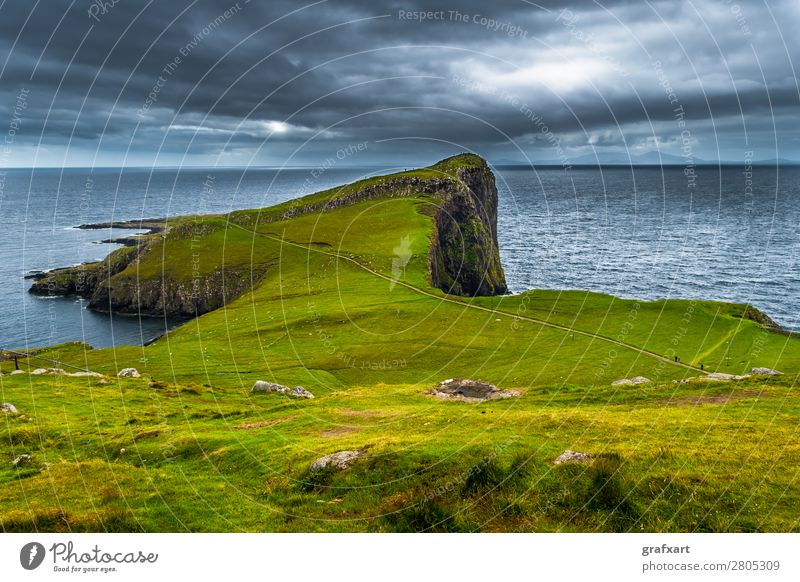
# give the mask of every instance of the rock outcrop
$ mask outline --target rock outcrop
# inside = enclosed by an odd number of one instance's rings
[[[553,461],[555,465],[570,463],[587,464],[593,462],[594,456],[588,453],[573,451],[569,450],[565,450],[562,454]]]
[[[489,383],[478,380],[464,379],[454,379],[456,378],[443,381],[433,388],[432,395],[438,398],[460,400],[473,402],[514,397],[519,395],[519,391],[507,391],[501,390]]]
[[[28,372],[32,375],[57,374],[55,375],[67,375],[66,371],[60,368],[38,368]]]
[[[296,386],[293,388],[278,384],[264,381],[257,381],[251,389],[251,393],[268,392],[274,392],[286,394],[293,397],[313,399],[314,395],[310,392],[301,386]]]
[[[135,378],[139,378],[140,374],[137,369],[133,368],[124,368],[118,372],[117,377]]]
[[[615,386],[622,385],[632,385],[648,383],[652,381],[645,377],[641,376],[637,376],[632,378],[626,378],[615,381],[611,384]]]
[[[366,454],[371,445],[367,445],[357,450],[349,450],[341,451],[327,455],[317,459],[311,464],[310,469],[313,472],[328,469],[344,470],[348,468],[356,461],[367,455]]]

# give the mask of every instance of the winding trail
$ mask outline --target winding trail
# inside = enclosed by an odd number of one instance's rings
[[[578,329],[532,317],[476,305],[450,295],[440,295],[377,271],[367,266],[353,258],[336,252],[323,250],[312,245],[294,242],[278,236],[256,231],[228,221],[229,225],[257,236],[307,251],[311,251],[349,262],[361,269],[373,275],[395,284],[409,289],[417,293],[442,301],[512,319],[527,321],[543,326],[607,342],[615,345],[684,369],[706,375],[710,373],[693,366],[682,362],[676,362],[666,356],[602,335]]]

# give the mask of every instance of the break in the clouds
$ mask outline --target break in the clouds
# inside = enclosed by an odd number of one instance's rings
[[[314,2],[225,0],[41,0],[0,4],[0,129],[5,141],[0,163],[7,166],[159,164],[315,164],[351,144],[366,143],[353,163],[417,164],[454,151],[473,150],[491,159],[574,160],[593,153],[600,156],[654,152],[708,159],[742,160],[751,151],[755,158],[800,158],[800,133],[797,122],[800,97],[795,67],[800,6],[796,0],[578,1],[571,2],[512,0],[496,3],[481,1],[330,0]]]

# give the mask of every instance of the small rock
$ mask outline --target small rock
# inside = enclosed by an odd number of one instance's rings
[[[750,375],[768,375],[770,376],[783,375],[783,373],[773,369],[761,367],[751,368]]]
[[[27,373],[23,370],[15,370],[10,373],[10,375],[26,374],[24,373]]]
[[[747,376],[741,376],[718,372],[714,372],[703,376],[693,378],[694,380],[707,381],[728,381],[739,380],[744,378]]]
[[[119,371],[117,375],[118,377],[122,377],[139,378],[140,374],[136,368],[126,368]]]
[[[475,402],[493,399],[499,399],[519,396],[519,391],[504,391],[489,383],[478,380],[452,378],[442,382],[433,388],[432,394],[437,397],[441,398],[462,400]]]
[[[251,389],[251,393],[266,392],[276,392],[286,394],[292,396],[304,398],[314,398],[313,394],[306,390],[301,386],[297,386],[294,388],[290,388],[286,386],[274,383],[263,381],[257,381]]]
[[[310,467],[310,471],[318,471],[328,468],[332,468],[342,470],[349,468],[355,461],[365,456],[368,449],[371,445],[368,445],[357,450],[349,450],[341,451],[324,456],[314,461]]]
[[[28,454],[22,454],[15,458],[12,463],[14,467],[18,467],[22,465],[32,463],[32,456]]]
[[[314,395],[310,392],[305,389],[301,386],[297,386],[287,393],[293,396],[305,398],[309,398],[313,399]]]
[[[559,457],[554,460],[554,464],[558,465],[565,463],[590,463],[594,459],[593,455],[587,453],[565,450]]]
[[[638,384],[651,383],[651,380],[645,377],[641,376],[636,376],[632,378],[621,379],[613,382],[612,381],[612,385],[634,385]]]
[[[4,403],[0,404],[0,410],[5,411],[3,412],[17,413],[18,411],[16,407],[12,404],[8,403]]]
[[[63,375],[66,374],[66,371],[60,368],[39,368],[30,372],[31,375],[55,374]]]
[[[108,384],[109,382],[106,378],[102,378],[97,382],[100,384]]]

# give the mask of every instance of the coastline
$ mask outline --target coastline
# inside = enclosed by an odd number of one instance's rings
[[[135,246],[140,245],[144,237],[156,234],[165,233],[169,228],[168,223],[170,218],[150,218],[146,219],[137,219],[131,220],[81,224],[74,227],[75,229],[86,230],[119,229],[142,230],[142,233],[95,241],[98,244],[120,244],[124,246]]]

